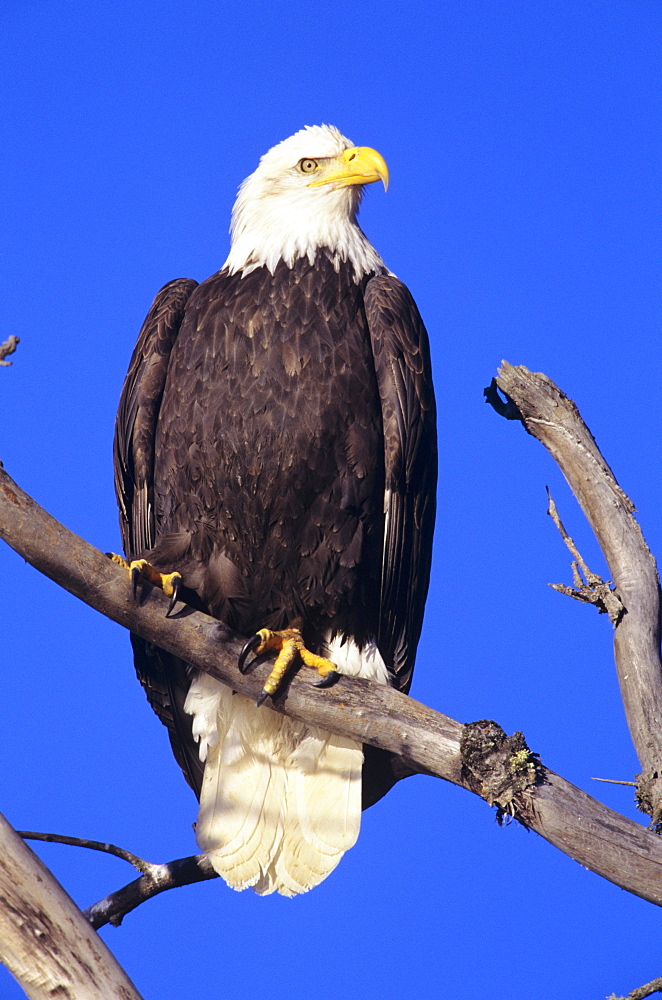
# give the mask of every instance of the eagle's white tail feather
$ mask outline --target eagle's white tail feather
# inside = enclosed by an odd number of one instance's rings
[[[193,730],[206,761],[196,832],[198,843],[229,886],[238,890],[251,886],[258,894],[277,892],[290,897],[314,887],[330,873],[358,837],[361,814],[361,775],[363,756],[361,744],[280,715],[265,706],[260,707],[204,674],[193,679],[185,707],[194,717]],[[333,643],[329,650],[342,672],[362,674],[353,642],[338,648]],[[380,670],[374,670],[375,652],[371,647],[366,672],[382,681],[387,673],[377,652]]]
[[[200,802],[196,833],[200,847],[208,853],[215,868],[233,888],[242,889],[255,884],[261,878],[263,857],[271,857],[275,844],[282,834],[282,803],[284,799],[285,779],[283,768],[271,758],[273,725],[255,725],[256,708],[249,700],[234,694],[226,687],[216,682],[218,743],[208,750]]]
[[[289,773],[288,816],[293,816],[294,822],[286,826],[281,848],[275,863],[275,871],[283,887],[279,891],[289,894],[304,892],[320,882],[336,867],[345,851],[352,847],[358,837],[361,814],[361,774],[363,754],[361,745],[345,738],[321,733],[314,741],[320,751],[315,760],[311,759],[310,746],[306,748],[309,759],[303,767],[299,761]]]
[[[308,843],[318,843],[321,849],[331,853],[346,851],[355,843],[358,832],[356,809],[358,803],[360,815],[361,775],[363,753],[360,745],[350,739],[319,732],[313,737],[308,737],[293,756],[294,771],[292,785],[302,834]]]

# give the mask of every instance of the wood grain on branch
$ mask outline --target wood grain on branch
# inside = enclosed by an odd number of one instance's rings
[[[586,867],[635,894],[662,906],[662,841],[637,824],[617,814],[537,762],[534,768],[527,750],[515,743],[511,748],[505,737],[501,748],[498,727],[490,723],[474,725],[485,732],[485,766],[482,773],[479,753],[472,754],[472,768],[468,768],[461,749],[461,741],[468,728],[396,691],[363,679],[342,677],[334,687],[324,690],[314,687],[302,672],[294,678],[273,709],[398,754],[410,768],[440,777],[474,791],[490,803],[511,814]],[[190,662],[248,697],[257,698],[269,668],[267,664],[258,665],[253,673],[242,676],[236,665],[241,642],[217,621],[189,608],[172,618],[165,618],[168,601],[161,592],[143,585],[138,602],[133,600],[126,572],[51,517],[28,496],[0,468],[0,536],[37,569],[116,622]],[[515,794],[508,790],[509,774],[533,774],[532,780],[519,784]]]
[[[651,815],[654,827],[659,828],[662,815],[662,666],[660,658],[660,587],[655,560],[649,550],[634,515],[634,504],[620,487],[574,403],[545,375],[503,362],[496,382],[515,408],[526,430],[546,447],[559,466],[579,503],[602,549],[624,611],[615,627],[614,652],[620,687],[629,728],[643,771],[639,798],[641,807]]]
[[[4,818],[0,817],[0,958],[32,1000],[121,1000],[140,1000],[140,995],[108,949],[52,874],[16,833]]]

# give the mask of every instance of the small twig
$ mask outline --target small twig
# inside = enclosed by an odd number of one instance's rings
[[[658,977],[652,981],[634,990],[624,997],[618,997],[613,993],[606,1000],[643,1000],[655,993],[662,992],[662,977]]]
[[[564,526],[561,520],[554,500],[548,487],[546,487],[548,499],[548,515],[551,516],[566,545],[581,569],[586,581],[589,585],[601,583],[603,582],[601,578],[590,570],[579,552],[573,540],[569,535]]]
[[[614,779],[609,779],[593,777],[589,780],[593,780],[601,782],[637,787],[637,782],[633,781]]]
[[[14,335],[10,335],[4,343],[0,344],[0,366],[11,366],[12,362],[3,360],[8,355],[14,353],[20,341],[20,338]]]
[[[552,589],[578,600],[595,605],[600,613],[607,613],[613,626],[617,626],[625,610],[620,600],[610,585],[611,581],[603,581],[601,577],[590,570],[563,524],[550,491],[547,486],[548,506],[547,512],[554,522],[565,544],[573,556],[572,569],[574,588],[564,584],[549,584]]]
[[[80,847],[94,850],[113,855],[129,863],[141,873],[150,873],[155,869],[160,867],[144,860],[124,849],[112,844],[95,841],[86,838],[72,837],[64,835],[31,831],[16,831],[21,838]]]

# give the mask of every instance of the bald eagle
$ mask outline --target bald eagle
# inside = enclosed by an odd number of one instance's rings
[[[332,126],[305,127],[270,150],[240,188],[232,216],[230,253],[221,270],[201,284],[180,278],[159,291],[139,335],[122,392],[116,426],[114,458],[123,545],[129,560],[144,559],[166,580],[175,572],[183,599],[247,637],[295,629],[302,645],[335,670],[409,690],[429,579],[436,486],[435,408],[426,331],[410,292],[387,268],[356,222],[364,185],[389,178],[385,162],[375,150],[355,146]],[[143,639],[132,635],[135,667],[153,708],[167,727],[174,754],[200,803],[195,835],[215,868],[231,887],[292,896],[312,888],[328,875],[358,836],[361,810],[381,797],[402,774],[392,756],[260,707]]]

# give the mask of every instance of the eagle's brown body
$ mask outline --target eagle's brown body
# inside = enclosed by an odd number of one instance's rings
[[[394,685],[408,691],[428,585],[435,500],[436,456],[433,395],[426,333],[406,286],[387,273],[357,275],[349,264],[338,266],[331,251],[321,246],[313,257],[232,274],[225,269],[200,285],[188,280],[173,281],[159,293],[140,333],[120,402],[115,445],[115,471],[125,549],[128,557],[146,556],[158,570],[181,572],[187,600],[246,636],[265,626],[277,629],[299,621],[308,646],[320,649],[336,635],[361,650],[376,648]],[[203,769],[191,732],[191,717],[183,709],[191,679],[185,663],[133,636],[136,668],[157,713],[168,727],[175,754],[196,794],[200,794]],[[364,804],[370,804],[395,781],[390,756],[368,748],[364,768]]]

